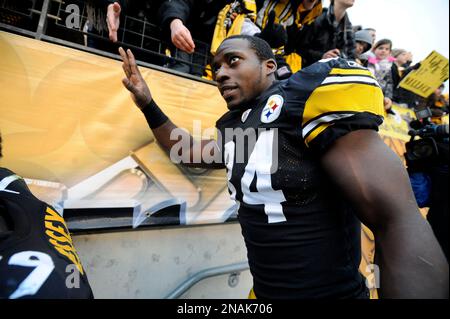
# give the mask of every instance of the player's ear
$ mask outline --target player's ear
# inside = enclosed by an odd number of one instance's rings
[[[269,76],[275,73],[277,69],[277,64],[275,60],[273,59],[269,59],[264,61],[266,71],[266,75]]]

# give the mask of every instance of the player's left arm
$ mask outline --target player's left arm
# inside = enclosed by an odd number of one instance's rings
[[[384,298],[448,298],[448,264],[436,239],[427,221],[421,216],[412,191],[407,173],[401,161],[381,139],[375,130],[362,129],[351,132],[337,139],[328,149],[321,158],[323,167],[346,197],[350,200],[360,220],[373,231],[375,237],[376,254],[375,261],[380,268],[380,296]]]

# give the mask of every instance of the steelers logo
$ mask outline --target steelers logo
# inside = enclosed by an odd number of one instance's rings
[[[270,123],[274,121],[279,117],[284,101],[283,97],[279,95],[273,95],[271,96],[270,96],[261,114],[261,122],[264,123]]]

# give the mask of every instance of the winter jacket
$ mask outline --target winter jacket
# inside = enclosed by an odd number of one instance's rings
[[[313,23],[304,27],[297,44],[298,45],[297,50],[301,55],[303,59],[303,65],[306,66],[310,65],[322,59],[323,54],[330,50],[337,48],[341,53],[341,57],[353,60],[356,58],[354,33],[352,29],[352,25],[347,15],[347,13],[338,25],[335,19],[333,5],[328,9],[324,7],[322,15],[316,18]]]
[[[394,91],[393,93],[394,88],[392,72],[393,61],[396,59],[390,56],[387,59],[379,60],[375,57],[370,57],[368,61],[368,65],[367,67],[372,73],[376,78],[382,89],[385,97],[386,97],[392,100]]]
[[[189,29],[192,35],[193,39],[201,41],[210,44],[213,34],[218,14],[229,1],[225,0],[164,0],[159,10],[160,23],[166,40],[170,41],[171,30],[170,29],[170,24],[174,19],[178,19],[182,20],[184,25]]]

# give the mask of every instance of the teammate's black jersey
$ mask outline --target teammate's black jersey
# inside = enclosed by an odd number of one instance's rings
[[[18,299],[16,298],[92,298],[93,295],[84,270],[77,253],[73,246],[72,240],[64,220],[60,214],[50,206],[33,196],[23,179],[4,168],[0,168],[0,208],[2,215],[11,219],[13,225],[11,233],[2,233],[0,237],[0,298]]]
[[[377,129],[382,122],[383,106],[383,95],[376,81],[367,69],[361,68],[352,62],[341,59],[333,59],[319,62],[295,74],[286,81],[276,83],[256,100],[248,104],[247,109],[229,111],[216,124],[221,141],[231,197],[239,204],[238,215],[248,252],[248,258],[254,281],[254,290],[257,298],[357,298],[365,295],[366,289],[362,276],[358,272],[360,261],[360,223],[345,200],[320,165],[320,157],[336,139],[352,131],[360,129]]]

